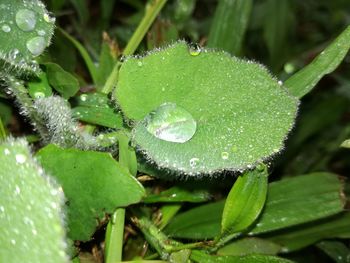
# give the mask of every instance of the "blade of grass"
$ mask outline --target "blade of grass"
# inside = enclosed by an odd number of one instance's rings
[[[154,0],[153,2],[152,0],[150,5],[146,6],[146,10],[145,15],[141,21],[133,35],[129,41],[123,53],[125,55],[132,55],[135,51],[144,37],[147,32],[155,19],[167,1],[168,0]]]
[[[62,28],[58,28],[63,35],[72,43],[79,52],[83,59],[88,69],[94,84],[96,84],[98,81],[97,67],[96,67],[89,54],[85,48],[84,46],[71,36],[64,30]]]
[[[216,9],[214,18],[211,27],[208,40],[207,47],[219,48],[227,51],[237,56],[240,52],[244,36],[250,16],[252,7],[252,0],[220,0],[218,4]]]
[[[334,71],[342,61],[348,52],[350,48],[350,26],[348,26],[327,48],[323,51],[308,65],[286,80],[285,86],[289,88],[290,92],[295,96],[301,98],[311,91],[316,85],[323,76],[330,73]]]
[[[138,27],[129,41],[126,47],[123,52],[124,56],[132,55],[136,50],[152,24],[155,19],[165,4],[167,0],[154,0],[150,6],[146,6],[146,12]],[[104,86],[101,91],[102,92],[107,94],[111,92],[114,87],[115,87],[118,80],[118,74],[121,63],[116,63]]]
[[[7,135],[6,134],[5,128],[2,121],[1,116],[0,119],[0,141],[1,141],[6,138]]]

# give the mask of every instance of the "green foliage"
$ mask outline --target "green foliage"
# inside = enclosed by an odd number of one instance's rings
[[[25,262],[31,263],[49,262],[56,263],[69,262],[66,253],[64,214],[62,209],[64,198],[62,190],[53,180],[46,176],[43,170],[36,162],[31,155],[26,141],[22,139],[9,139],[0,143],[0,179],[1,188],[0,211],[0,226],[2,233],[0,237],[1,248],[0,249],[0,262]]]
[[[54,176],[61,185],[69,202],[68,207],[68,223],[69,229],[68,236],[74,240],[81,240],[86,241],[90,239],[97,225],[96,219],[101,221],[106,213],[111,213],[117,207],[123,207],[140,201],[144,194],[144,189],[133,176],[130,175],[128,171],[112,158],[111,154],[88,151],[82,151],[74,149],[69,149],[65,150],[53,145],[49,145],[38,152],[37,156],[44,169]],[[96,196],[91,193],[98,192]]]
[[[0,8],[0,16],[2,20],[0,35],[1,48],[0,51],[0,72],[7,74],[12,72],[18,75],[25,72],[33,73],[39,71],[39,68],[35,58],[44,52],[45,48],[49,45],[53,33],[54,23],[55,19],[49,15],[42,2],[38,0],[31,1],[25,0],[18,0],[14,1],[10,0],[2,0]]]
[[[0,178],[1,182],[0,217],[1,236],[0,261],[13,262],[67,262],[66,250],[73,256],[72,262],[131,262],[159,260],[174,262],[292,262],[281,256],[300,262],[347,262],[349,255],[350,221],[347,207],[349,184],[342,176],[349,174],[348,150],[350,134],[348,120],[350,99],[347,54],[349,47],[348,4],[346,0],[322,1],[181,0],[125,1],[48,0],[48,5],[59,21],[53,46],[44,52],[51,40],[54,20],[39,0],[3,0],[0,4],[0,144]],[[25,135],[40,159],[43,169],[32,159],[25,140],[6,137]],[[65,232],[69,233],[71,249],[66,249]],[[62,211],[62,189],[66,197],[66,211]],[[243,60],[230,55],[239,55],[253,60]],[[66,213],[68,225],[61,225]],[[337,37],[340,28],[347,28]],[[266,64],[266,68],[253,61]]]
[[[237,59],[224,53],[201,50],[192,50],[182,41],[163,50],[154,52],[143,58],[130,58],[125,61],[120,69],[118,87],[116,91],[116,98],[125,116],[131,120],[136,122],[133,140],[150,161],[154,161],[159,167],[171,169],[190,175],[225,170],[242,170],[251,167],[277,153],[282,149],[285,136],[292,127],[297,109],[298,101],[289,95],[269,73],[261,65]],[[147,130],[147,115],[165,103],[173,103],[182,108],[192,115],[197,124],[197,128],[193,137],[185,143],[176,143],[159,139]]]

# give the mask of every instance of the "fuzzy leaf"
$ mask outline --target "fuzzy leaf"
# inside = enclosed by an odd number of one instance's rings
[[[64,150],[53,145],[49,145],[39,151],[37,155],[41,163],[46,170],[60,182],[62,186],[69,203],[68,208],[69,237],[75,240],[88,241],[94,232],[98,222],[96,220],[102,220],[106,213],[113,213],[117,207],[122,207],[139,202],[144,194],[144,190],[141,184],[123,167],[118,162],[114,160],[110,154],[90,151],[82,151],[75,149],[70,149]]]
[[[68,258],[65,252],[66,248],[65,240],[64,218],[64,214],[62,210],[63,202],[63,193],[56,183],[45,175],[42,169],[31,156],[26,141],[10,139],[0,144],[0,227],[1,231],[0,240],[0,262],[54,263],[59,263],[68,262]]]
[[[269,158],[281,150],[287,134],[293,125],[298,103],[297,99],[289,95],[283,87],[261,65],[238,59],[222,52],[190,50],[184,42],[179,42],[163,50],[154,52],[142,58],[129,58],[123,64],[120,70],[118,86],[116,93],[117,100],[126,117],[137,122],[134,131],[134,140],[139,148],[150,160],[155,161],[159,167],[173,169],[190,175],[202,173],[210,173],[222,170],[243,170],[254,165],[258,162]],[[183,143],[177,143],[160,139],[149,131],[146,127],[148,121],[156,112],[157,108],[165,103],[173,103],[190,114],[196,122],[196,130],[193,137]]]
[[[35,73],[39,71],[38,63],[34,60],[37,56],[41,55],[49,44],[53,33],[55,19],[50,16],[42,2],[37,0],[33,1],[25,0],[1,0],[0,13],[1,20],[0,35],[0,41],[1,45],[0,50],[0,72],[2,71],[6,72],[11,71],[16,74],[20,74],[24,72],[28,72]]]

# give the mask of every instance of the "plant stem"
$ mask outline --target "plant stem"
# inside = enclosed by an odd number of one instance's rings
[[[107,94],[111,92],[116,85],[117,83],[119,70],[121,63],[119,62],[117,62],[114,67],[107,80],[104,86],[101,90],[101,92]]]
[[[125,210],[124,208],[119,208],[113,213],[112,217],[107,226],[106,234],[106,238],[105,242],[106,246],[105,253],[105,262],[108,263],[113,263],[120,262],[122,259],[123,239],[124,232]]]
[[[7,135],[6,134],[5,128],[1,119],[1,116],[0,119],[0,141],[4,140],[5,139]]]
[[[125,48],[123,54],[124,55],[128,56],[133,54],[149,29],[149,28],[161,10],[165,4],[167,0],[153,0],[148,7],[147,5],[145,15]]]

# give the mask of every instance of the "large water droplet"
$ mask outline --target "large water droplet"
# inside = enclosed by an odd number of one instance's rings
[[[156,137],[163,140],[171,142],[182,143],[186,142],[192,138],[196,131],[197,123],[189,112],[173,103],[165,103],[160,106],[154,111],[145,117],[146,123],[146,130]]]
[[[11,27],[5,24],[5,26],[4,24],[1,28],[3,32],[7,33],[11,31]]]
[[[35,28],[37,20],[36,18],[36,14],[32,11],[27,9],[20,9],[16,14],[16,18],[15,16],[16,23],[19,28],[24,31],[31,31]]]
[[[26,45],[28,50],[35,56],[41,55],[44,50],[46,46],[46,43],[44,38],[40,36],[36,37],[35,37],[27,41]]]

